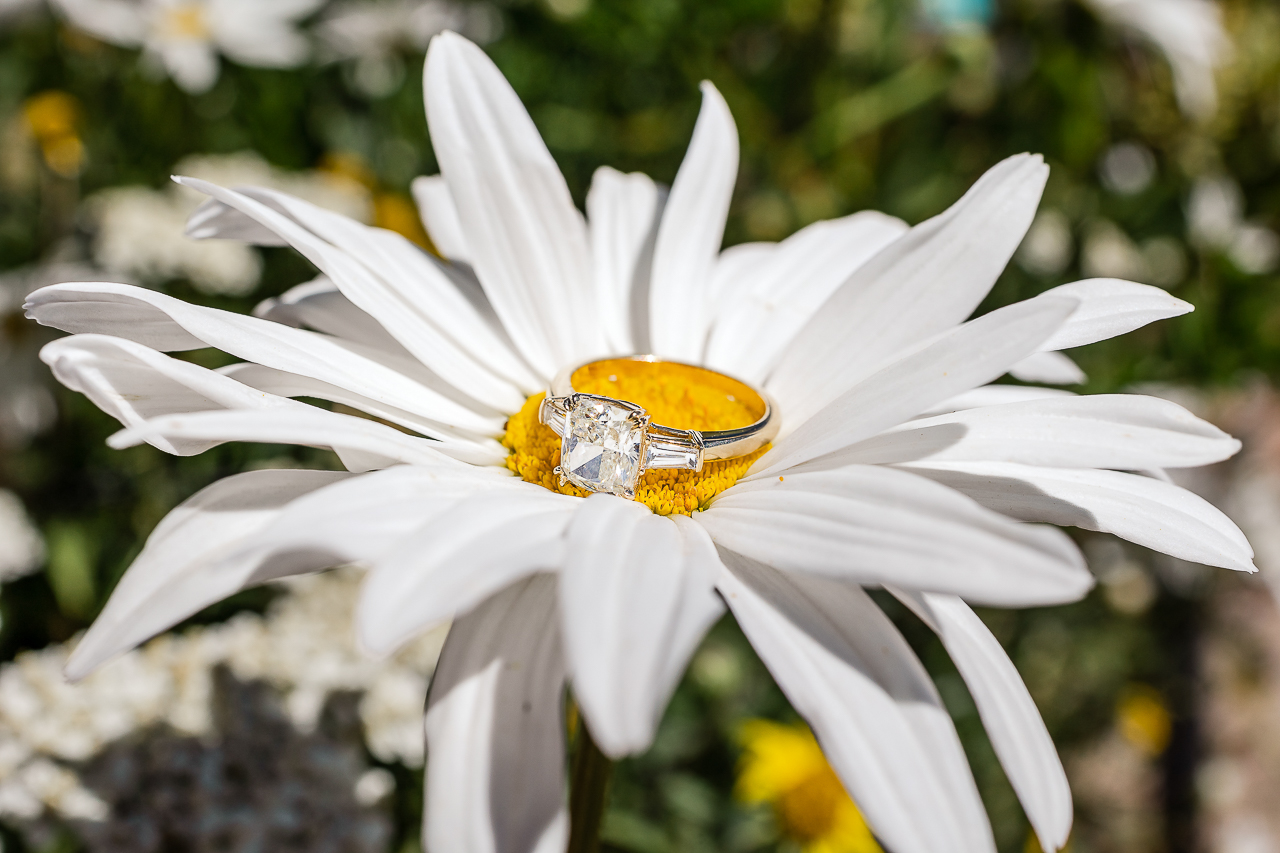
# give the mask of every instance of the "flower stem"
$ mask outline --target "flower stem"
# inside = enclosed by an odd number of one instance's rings
[[[577,746],[572,763],[572,777],[570,791],[570,830],[568,853],[599,853],[599,836],[607,795],[607,790],[613,766],[613,761],[603,754],[590,735],[584,720],[579,716]]]

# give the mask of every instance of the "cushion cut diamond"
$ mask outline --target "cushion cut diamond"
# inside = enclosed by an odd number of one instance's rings
[[[593,492],[607,492],[631,499],[642,469],[644,440],[647,418],[642,411],[605,398],[582,394],[575,397],[567,407],[565,427],[562,436],[560,466],[562,476],[577,486]]]

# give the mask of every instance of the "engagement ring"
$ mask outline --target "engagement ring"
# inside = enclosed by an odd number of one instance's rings
[[[664,360],[649,354],[599,360],[563,370],[555,377],[539,411],[539,419],[561,437],[560,464],[555,470],[563,486],[566,481],[590,492],[605,492],[633,500],[639,478],[648,469],[678,469],[701,471],[705,461],[738,457],[752,453],[773,440],[781,424],[773,401],[764,393],[736,379],[702,367]],[[633,369],[637,364],[660,365],[668,374],[673,369],[689,372],[691,380],[723,391],[727,400],[738,403],[755,421],[738,428],[709,431],[676,428],[652,423],[647,411],[635,403],[596,394],[580,393],[574,389],[574,379],[585,371],[613,381],[610,370],[625,363]]]

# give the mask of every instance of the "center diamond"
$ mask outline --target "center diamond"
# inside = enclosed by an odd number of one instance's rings
[[[561,444],[560,473],[566,479],[581,488],[594,492],[606,492],[631,499],[642,470],[644,441],[648,418],[643,410],[609,398],[580,394],[573,397],[568,405]]]

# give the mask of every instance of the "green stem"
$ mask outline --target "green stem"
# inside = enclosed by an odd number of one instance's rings
[[[579,716],[577,746],[572,763],[572,775],[570,791],[570,832],[568,853],[599,853],[599,837],[613,762],[602,753],[592,738],[583,719]]]

